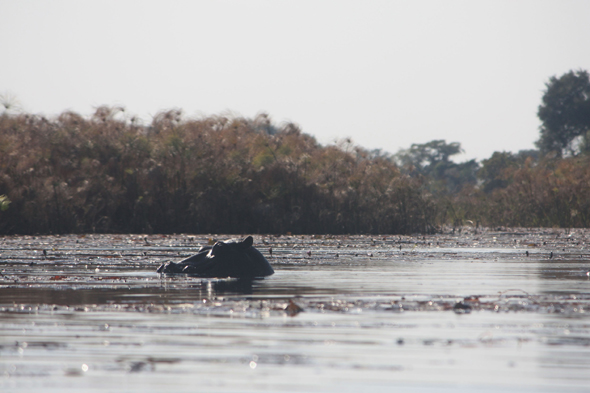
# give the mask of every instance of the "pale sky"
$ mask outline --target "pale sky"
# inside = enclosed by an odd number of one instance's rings
[[[590,69],[590,0],[400,1],[275,1],[120,1],[18,1],[0,0],[0,94],[16,97],[23,111],[52,116],[69,109],[87,116],[99,105],[121,105],[147,122],[160,110],[179,108],[189,117],[230,113],[250,117],[266,111],[275,123],[294,122],[324,145],[345,137],[368,149],[379,148],[394,153],[413,144],[438,139],[461,143],[465,151],[459,160],[488,158],[494,151],[515,151],[533,148],[538,136],[537,110],[548,78],[571,70]]]

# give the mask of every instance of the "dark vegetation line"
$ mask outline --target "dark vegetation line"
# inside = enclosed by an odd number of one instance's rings
[[[124,117],[120,108],[100,107],[90,119],[67,111],[53,119],[4,111],[0,116],[0,234],[119,232],[146,233],[379,233],[398,234],[435,232],[443,224],[462,225],[469,219],[475,225],[536,227],[540,226],[589,227],[590,219],[590,85],[587,71],[576,71],[550,80],[538,114],[543,123],[537,149],[517,153],[497,152],[480,164],[473,160],[458,164],[449,159],[461,151],[460,144],[440,140],[415,145],[394,155],[366,150],[347,141],[331,146],[322,146],[292,123],[276,127],[264,113],[253,119],[213,116],[198,120],[184,120],[178,110],[160,113],[146,127]]]

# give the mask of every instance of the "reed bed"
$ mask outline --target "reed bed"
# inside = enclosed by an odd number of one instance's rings
[[[147,125],[140,125],[133,119],[126,119],[121,108],[99,107],[93,116],[84,117],[72,112],[65,112],[53,119],[27,114],[0,114],[0,234],[121,233],[193,233],[392,234],[433,233],[446,224],[458,226],[470,221],[473,225],[535,227],[588,227],[590,223],[590,164],[588,156],[531,159],[497,170],[501,186],[489,190],[471,181],[451,187],[432,187],[442,180],[400,172],[390,155],[379,155],[345,141],[324,147],[292,123],[276,126],[265,113],[252,119],[226,116],[211,116],[199,119],[185,119],[175,110],[160,113]]]

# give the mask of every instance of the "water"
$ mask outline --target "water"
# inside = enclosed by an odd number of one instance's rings
[[[256,237],[256,245],[272,262],[277,274],[254,282],[158,276],[154,271],[163,260],[182,258],[209,241],[209,236],[159,236],[109,235],[46,237],[8,237],[0,239],[0,391],[66,391],[191,392],[195,391],[344,392],[402,390],[412,392],[570,392],[590,392],[590,231],[489,231],[471,232],[421,237],[378,236],[324,237]]]

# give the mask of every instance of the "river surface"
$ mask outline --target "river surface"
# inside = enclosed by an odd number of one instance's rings
[[[154,271],[165,260],[177,260],[197,252],[199,245],[232,237],[223,235],[115,235],[17,236],[0,238],[0,392],[118,391],[123,392],[392,392],[590,392],[590,230],[480,230],[465,228],[460,232],[421,236],[255,236],[255,245],[269,260],[277,273],[261,281],[209,280],[183,276],[160,276]]]

